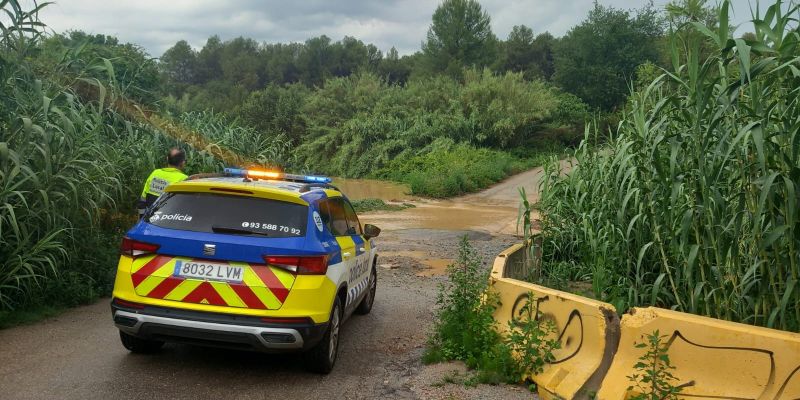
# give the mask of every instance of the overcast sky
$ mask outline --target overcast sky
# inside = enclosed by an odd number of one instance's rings
[[[216,1],[211,0],[56,0],[55,4],[47,6],[39,17],[56,33],[74,29],[116,36],[122,41],[140,44],[153,56],[157,57],[179,40],[184,39],[197,49],[201,48],[208,37],[217,34],[224,40],[242,36],[265,42],[284,42],[301,41],[324,34],[336,41],[347,35],[375,45],[384,52],[394,46],[403,55],[418,51],[425,36],[438,0],[297,0],[291,1],[261,0]],[[523,24],[530,27],[537,33],[548,31],[557,36],[565,34],[570,28],[583,20],[592,6],[593,0],[479,0],[485,10],[490,14],[494,33],[504,40],[513,26]],[[740,23],[750,18],[748,0],[733,0],[734,10],[733,22]],[[625,9],[642,7],[646,0],[599,0],[603,4]],[[662,7],[666,0],[655,0],[656,5]],[[741,28],[740,32],[753,29]]]

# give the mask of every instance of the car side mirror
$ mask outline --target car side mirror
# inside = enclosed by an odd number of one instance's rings
[[[364,234],[365,238],[370,239],[379,236],[381,229],[374,225],[370,224],[365,224],[364,227]]]

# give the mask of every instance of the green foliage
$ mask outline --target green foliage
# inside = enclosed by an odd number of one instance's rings
[[[486,356],[485,354],[499,342],[499,336],[494,327],[493,313],[497,305],[496,294],[486,294],[488,274],[475,250],[464,236],[461,241],[457,261],[448,267],[448,282],[440,285],[437,297],[437,319],[431,339],[431,347],[445,359],[462,360],[472,367],[477,367]]]
[[[520,310],[520,317],[516,317],[509,322],[509,332],[505,342],[518,361],[516,380],[521,381],[531,375],[541,374],[545,365],[555,360],[552,352],[560,348],[561,344],[557,337],[557,327],[553,321],[545,318],[538,309],[538,304],[533,293],[529,291],[527,303]]]
[[[651,5],[637,12],[635,16],[631,16],[629,12],[608,7],[596,3],[594,8],[583,23],[572,28],[558,43],[555,53],[555,74],[553,78],[563,89],[578,96],[591,106],[607,111],[615,108],[624,102],[629,92],[629,82],[635,78],[636,67],[644,62],[660,60],[656,42],[663,34],[662,24],[659,16]]]
[[[502,71],[521,72],[527,80],[540,79],[549,80],[554,72],[553,52],[556,39],[550,34],[546,32],[534,37],[532,29],[524,25],[513,26],[506,41],[501,43],[503,54],[498,70]]]
[[[380,177],[408,183],[413,194],[442,198],[454,196],[479,190],[501,180],[511,174],[522,170],[529,165],[506,153],[487,149],[480,149],[464,144],[455,145],[450,142],[441,140],[434,143],[430,152],[408,158],[396,158],[376,174]]]
[[[590,130],[575,155],[576,165],[567,176],[560,175],[556,164],[547,169],[539,205],[543,215],[544,271],[569,262],[579,275],[591,277],[594,295],[622,310],[632,306],[654,305],[723,319],[793,331],[800,331],[800,252],[800,221],[797,214],[797,187],[800,183],[800,163],[796,145],[800,139],[800,79],[796,66],[800,60],[800,30],[789,22],[800,17],[800,8],[794,6],[782,14],[778,2],[768,8],[766,16],[756,20],[755,42],[730,38],[725,1],[719,15],[720,23],[716,30],[691,24],[704,36],[686,35],[691,44],[672,46],[673,60],[689,60],[633,95],[621,121],[607,145],[595,150],[590,144],[597,136]],[[699,59],[700,42],[709,40],[717,46],[707,59]]]
[[[368,199],[351,200],[352,205],[357,213],[376,211],[400,211],[409,208],[415,208],[413,204],[406,203],[400,204],[389,204],[381,199],[375,198],[366,198]]]
[[[212,145],[231,150],[238,154],[265,166],[284,166],[290,164],[291,142],[284,133],[263,133],[240,124],[236,120],[232,120],[221,114],[210,112],[181,113],[177,119],[180,125],[200,134],[211,141]]]
[[[387,85],[374,75],[364,74],[330,80],[307,98],[303,111],[308,134],[297,150],[300,163],[316,171],[338,176],[357,177],[373,175],[413,183],[415,193],[436,196],[449,196],[481,188],[525,167],[516,158],[499,151],[475,148],[481,146],[504,148],[530,147],[535,151],[550,150],[539,145],[519,146],[536,140],[544,130],[562,126],[552,116],[562,103],[566,106],[560,118],[580,115],[577,99],[561,94],[540,82],[526,82],[520,74],[493,75],[487,71],[466,71],[464,84],[442,76],[410,81],[404,88]],[[444,172],[452,173],[447,182],[442,181]]]
[[[451,76],[460,77],[464,67],[473,67],[482,68],[491,64],[495,55],[497,40],[491,30],[489,15],[482,8],[479,2],[475,0],[444,0],[436,9],[432,18],[432,23],[427,34],[427,40],[423,44],[422,51],[427,65],[431,72],[438,73],[444,72]]]
[[[530,375],[541,373],[543,367],[554,359],[552,351],[559,348],[560,344],[555,335],[556,329],[552,321],[544,319],[536,308],[535,298],[529,294],[531,300],[523,307],[521,316],[512,320],[509,325],[509,333],[505,338],[498,333],[493,315],[498,303],[497,295],[487,288],[488,271],[482,268],[480,259],[464,236],[460,245],[459,256],[455,264],[448,267],[448,282],[440,287],[437,297],[437,319],[423,361],[429,363],[447,360],[461,360],[478,372],[464,383],[470,385],[479,384],[520,383]]]
[[[184,40],[180,40],[172,47],[164,52],[160,59],[159,68],[166,78],[164,80],[170,84],[168,91],[178,96],[182,96],[187,86],[197,82],[198,76],[198,65],[197,54],[191,46]]]
[[[303,139],[306,129],[304,116],[301,112],[309,92],[306,87],[298,84],[282,87],[270,84],[262,90],[252,92],[244,103],[237,111],[242,123],[253,128],[265,136],[283,134],[294,143],[298,143]]]
[[[149,104],[160,98],[162,93],[162,83],[156,62],[139,45],[128,43],[120,43],[116,37],[99,34],[90,34],[80,31],[71,31],[64,34],[55,34],[42,41],[37,50],[37,62],[44,64],[42,69],[46,71],[58,71],[62,76],[52,78],[63,79],[65,75],[80,79],[95,79],[104,85],[129,98]]]
[[[671,362],[668,354],[669,344],[663,340],[669,337],[660,335],[658,329],[651,334],[647,335],[646,342],[637,342],[634,346],[638,349],[647,349],[632,368],[637,372],[627,377],[632,384],[626,391],[637,393],[630,399],[637,400],[676,400],[681,389],[671,383],[678,380],[672,373],[675,369]]]
[[[139,54],[135,47],[120,45],[107,37],[72,34],[68,40],[61,36],[43,41],[36,11],[24,11],[16,1],[4,2],[2,11],[14,16],[9,26],[3,25],[0,40],[0,196],[0,309],[4,319],[16,319],[8,310],[32,310],[31,316],[55,303],[64,306],[83,304],[110,292],[119,238],[132,221],[125,216],[133,215],[133,206],[145,177],[154,167],[162,165],[168,148],[179,144],[148,127],[127,121],[108,107],[109,100],[122,93],[148,93],[150,89],[137,87],[137,72],[150,67],[126,64],[137,57],[125,58],[126,50]],[[208,156],[189,149],[189,170],[210,165]],[[63,83],[87,83],[98,91],[95,97]],[[58,60],[40,50],[57,46],[63,50],[64,57]],[[118,86],[105,86],[104,81]]]

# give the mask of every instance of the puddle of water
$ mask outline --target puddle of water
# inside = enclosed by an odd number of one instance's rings
[[[333,185],[337,186],[349,199],[358,200],[369,198],[378,198],[387,201],[395,200],[399,201],[412,199],[412,196],[408,194],[411,189],[406,185],[398,183],[369,179],[350,179],[333,177]]]
[[[428,267],[428,268],[421,271],[416,274],[416,276],[427,277],[446,274],[447,267],[455,262],[451,259],[428,259],[421,262]]]
[[[410,250],[400,250],[398,251],[390,251],[380,252],[380,256],[385,257],[398,257],[396,256],[411,258],[416,260],[427,267],[427,268],[416,273],[417,276],[423,277],[427,277],[439,275],[444,275],[448,266],[454,263],[453,259],[432,258],[428,256],[428,253],[424,251]]]

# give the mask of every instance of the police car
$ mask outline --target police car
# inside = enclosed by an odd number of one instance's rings
[[[227,348],[264,351],[305,351],[309,368],[320,373],[330,373],[337,358],[341,323],[353,313],[368,314],[372,308],[376,290],[376,250],[373,240],[381,231],[369,223],[362,227],[350,202],[326,177],[294,175],[271,171],[226,169],[223,176],[172,183],[123,239],[111,304],[114,323],[119,328],[122,344],[133,353],[156,352],[166,341]]]

